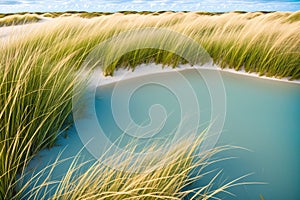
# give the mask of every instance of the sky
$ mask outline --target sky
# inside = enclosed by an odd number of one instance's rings
[[[27,11],[35,12],[36,11],[44,12],[57,11],[67,11],[71,10],[80,11],[99,11],[112,12],[124,10],[147,11],[172,10],[175,11],[210,11],[221,12],[237,10],[248,11],[295,11],[300,10],[300,0],[227,0],[156,0],[82,0],[0,0],[0,13],[22,12]]]

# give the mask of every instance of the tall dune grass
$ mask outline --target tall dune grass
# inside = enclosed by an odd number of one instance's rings
[[[69,22],[61,21],[60,24],[67,23],[64,29],[77,30],[78,34],[72,36],[74,43],[78,43],[75,38],[85,37],[99,42],[117,33],[130,30],[147,27],[164,27],[184,34],[194,39],[207,50],[215,62],[222,68],[233,68],[237,70],[243,69],[247,72],[255,72],[261,75],[272,76],[279,78],[288,77],[291,79],[300,79],[299,67],[300,59],[299,41],[300,35],[299,27],[300,21],[298,18],[299,13],[282,12],[266,13],[259,12],[249,13],[239,13],[235,12],[222,14],[214,13],[210,13],[211,16],[204,12],[192,13],[182,13],[164,12],[157,16],[152,14],[140,15],[128,11],[109,15],[104,15],[101,13],[78,13],[79,16],[90,18],[97,16],[98,17],[89,21],[71,18],[68,19]],[[128,54],[115,63],[115,66],[111,66],[104,72],[108,75],[113,75],[113,70],[119,66],[135,67],[138,63],[151,62],[163,63],[167,65],[177,66],[179,59],[175,55],[171,56],[161,51],[149,49],[137,52],[133,52]],[[86,32],[80,32],[84,28]],[[85,39],[80,39],[79,43]]]
[[[115,154],[106,159],[106,163],[117,168],[115,169],[98,162],[96,162],[86,169],[83,169],[90,161],[80,162],[79,154],[75,157],[68,171],[61,180],[56,181],[51,180],[51,172],[38,184],[39,175],[27,181],[16,196],[22,199],[63,199],[67,200],[74,199],[78,200],[82,199],[112,199],[116,200],[131,199],[183,199],[189,195],[189,199],[210,199],[215,197],[219,193],[226,192],[227,188],[247,184],[257,184],[241,182],[242,177],[218,185],[212,190],[213,181],[218,178],[220,172],[204,171],[209,164],[222,161],[222,159],[211,160],[212,156],[222,151],[233,148],[228,146],[220,147],[204,152],[199,152],[199,147],[204,140],[203,135],[197,137],[189,137],[179,141],[175,144],[167,151],[162,152],[162,148],[152,146],[143,150],[143,153],[158,151],[159,153],[137,158],[135,159],[133,155],[127,155],[124,160],[123,154]],[[213,175],[213,179],[200,187],[188,187],[194,182],[209,175]],[[59,159],[50,167],[53,169],[58,165]],[[26,191],[27,186],[33,185],[37,186],[32,188]],[[42,170],[40,176],[46,171]],[[132,152],[130,147],[129,151]]]
[[[295,13],[273,13],[263,14],[235,13],[217,14],[212,16],[194,13],[178,13],[166,12],[159,15],[113,14],[90,19],[84,19],[77,17],[68,17],[57,19],[40,24],[38,29],[33,31],[29,35],[10,38],[0,38],[9,42],[0,42],[0,153],[0,199],[8,199],[15,194],[14,185],[16,174],[22,170],[33,155],[43,148],[52,146],[58,134],[71,111],[72,88],[77,78],[77,72],[85,58],[95,45],[121,32],[147,27],[167,28],[181,33],[192,38],[204,47],[210,54],[215,62],[223,68],[228,67],[238,70],[243,69],[248,72],[255,72],[262,75],[300,79],[300,23]],[[119,67],[135,67],[138,63],[153,62],[175,66],[186,61],[175,54],[155,49],[145,49],[129,53],[104,69],[105,75],[110,75]],[[104,52],[109,55],[115,52]]]
[[[0,27],[3,26],[19,25],[22,24],[38,22],[40,19],[41,18],[37,15],[29,14],[25,14],[27,15],[12,15],[6,16],[2,18],[0,18]]]
[[[0,170],[0,199],[10,199],[14,192],[14,183],[16,175],[26,164],[29,159],[42,148],[50,147],[54,144],[56,137],[70,113],[72,107],[71,102],[73,95],[73,85],[75,82],[76,76],[73,71],[69,69],[70,60],[74,60],[74,53],[67,52],[58,59],[48,57],[53,50],[47,49],[49,38],[45,37],[33,40],[25,40],[5,47],[1,46],[0,77],[0,149],[1,153],[0,160],[1,165]],[[38,48],[39,45],[45,45],[45,48]]]

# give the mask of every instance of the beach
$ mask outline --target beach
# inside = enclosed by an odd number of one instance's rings
[[[202,197],[223,199],[230,191],[241,199],[294,199],[298,197],[299,176],[299,122],[300,77],[299,64],[300,12],[239,11],[221,12],[132,11],[108,12],[87,12],[70,11],[63,12],[0,14],[0,127],[0,172],[0,199],[45,199],[52,198],[79,199],[95,195],[102,198],[113,197],[139,199],[139,194],[164,196],[177,199],[198,193]],[[93,162],[106,155],[107,148],[115,150],[111,162]],[[144,152],[149,157],[143,157],[144,166],[133,160]],[[155,147],[163,154],[149,153]],[[201,174],[206,175],[208,171],[214,172],[204,179]],[[104,183],[114,184],[109,190]],[[158,161],[158,166],[147,165]],[[186,185],[196,187],[185,190]],[[200,174],[190,176],[195,171]],[[130,141],[137,141],[132,146]],[[166,163],[162,168],[160,162]]]

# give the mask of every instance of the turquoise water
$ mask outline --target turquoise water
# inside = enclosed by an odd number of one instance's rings
[[[263,195],[265,199],[279,200],[286,199],[299,199],[300,195],[300,155],[300,84],[289,83],[256,78],[225,72],[221,72],[226,95],[226,102],[219,103],[226,105],[226,115],[223,130],[216,145],[232,145],[242,147],[249,150],[239,149],[231,150],[218,155],[219,158],[226,157],[236,157],[231,159],[211,165],[207,170],[216,169],[223,170],[216,182],[215,187],[246,174],[252,174],[239,182],[260,182],[265,184],[244,185],[232,188],[228,190],[237,196],[222,194],[218,196],[224,199],[241,199],[250,200],[259,199],[259,195]],[[165,111],[157,109],[152,112],[159,112],[158,118],[166,114],[167,118],[163,125],[151,138],[158,138],[155,142],[162,142],[170,137],[182,120],[181,99],[168,87],[149,82],[158,78],[170,83],[181,91],[192,89],[200,107],[191,109],[200,112],[200,119],[196,128],[199,133],[205,129],[212,121],[211,107],[212,102],[210,94],[204,80],[195,70],[190,69],[180,72],[188,81],[188,85],[181,78],[171,75],[178,72],[170,72],[124,80],[117,84],[122,86],[118,97],[126,96],[128,91],[126,88],[137,87],[128,100],[128,109],[133,123],[144,126],[148,124],[155,123],[149,114],[149,110],[153,109],[152,105],[161,105]],[[95,109],[99,124],[109,140],[113,142],[124,133],[124,129],[120,127],[113,114],[113,108],[118,113],[119,105],[127,105],[123,98],[114,99],[115,107],[112,106],[112,95],[116,90],[116,84],[110,84],[98,88],[95,101]],[[59,140],[59,146],[49,150],[44,150],[31,164],[29,168],[37,167],[41,169],[58,155],[59,151],[64,149],[61,159],[75,155],[83,146],[74,126],[68,130],[68,138]],[[53,177],[59,177],[65,173],[70,163],[66,163],[54,170]],[[118,145],[121,148],[138,135],[126,134]],[[197,187],[208,183],[210,177],[209,176],[189,187]],[[149,141],[149,137],[139,138],[140,150]],[[82,153],[86,159],[94,159],[89,152],[83,148]],[[123,112],[119,112],[119,119],[124,120],[126,116]],[[140,88],[142,80],[146,81]]]
[[[292,84],[241,76],[227,73],[223,73],[223,78],[226,89],[227,101],[227,108],[226,119],[224,129],[218,143],[220,145],[228,144],[242,146],[251,151],[244,151],[238,150],[227,152],[224,156],[233,156],[237,158],[219,163],[211,168],[218,167],[223,170],[223,175],[222,179],[231,179],[243,174],[255,173],[244,181],[258,181],[265,182],[265,185],[240,186],[229,190],[238,196],[236,197],[228,197],[223,199],[259,199],[257,195],[262,194],[267,199],[299,199],[300,195],[299,187],[300,185],[300,156],[299,158],[300,147],[300,85]]]
[[[222,134],[218,141],[218,145],[230,145],[239,146],[249,150],[234,150],[221,154],[225,157],[237,157],[232,159],[218,163],[207,169],[223,169],[222,177],[220,177],[219,184],[226,180],[232,180],[246,174],[254,173],[240,182],[261,182],[266,184],[259,184],[240,186],[230,189],[237,196],[233,197],[226,195],[221,197],[225,199],[259,199],[260,193],[267,199],[297,199],[300,195],[300,158],[299,154],[300,150],[300,85],[269,80],[266,80],[223,72],[222,77],[224,82],[227,99],[226,105],[227,109],[225,122]],[[174,96],[169,90],[155,84],[149,84],[140,88],[131,96],[130,105],[131,116],[137,123],[141,123],[149,119],[148,110],[150,106],[157,103],[163,105],[169,115],[168,122],[162,132],[170,132],[179,122],[175,116],[180,115],[179,105]],[[191,70],[182,73],[190,82],[197,96],[199,103],[201,117],[199,131],[200,132],[209,124],[210,118],[210,98],[207,87],[200,75]],[[113,89],[113,84],[102,88],[100,95],[101,98],[96,101],[96,106],[102,111],[98,113],[100,123],[107,133],[112,132],[121,134],[121,130],[118,129],[111,114],[109,103]],[[163,78],[177,82],[177,87],[185,91],[184,83],[179,80],[171,80],[172,74],[165,74]],[[123,81],[122,85],[127,85],[135,84],[135,79],[127,81]]]

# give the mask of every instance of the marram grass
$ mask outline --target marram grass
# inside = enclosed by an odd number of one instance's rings
[[[19,51],[13,51],[15,57],[10,57],[11,62],[5,59],[6,64],[1,63],[0,86],[0,93],[1,99],[0,110],[0,131],[1,142],[0,146],[1,154],[0,159],[1,163],[0,198],[8,199],[13,193],[13,186],[16,175],[26,164],[29,158],[42,148],[46,147],[50,147],[54,144],[56,136],[62,125],[70,113],[74,79],[76,78],[64,65],[68,58],[53,65],[44,61],[30,59],[30,55],[25,53],[22,58]],[[9,56],[10,52],[6,52],[6,56]]]
[[[226,146],[220,147],[204,152],[199,152],[199,147],[204,141],[203,134],[198,137],[189,137],[179,141],[166,151],[159,147],[148,147],[143,150],[143,154],[156,151],[160,153],[148,155],[145,157],[134,158],[133,154],[126,155],[120,154],[114,154],[106,159],[106,163],[116,168],[113,168],[101,163],[96,162],[82,173],[82,169],[90,161],[80,162],[80,153],[75,157],[68,171],[61,180],[54,182],[51,178],[51,173],[39,183],[35,183],[39,176],[43,175],[43,169],[38,176],[29,180],[19,191],[16,195],[19,199],[38,199],[40,200],[47,199],[78,200],[91,199],[99,200],[104,199],[118,200],[129,199],[167,199],[177,200],[185,198],[189,195],[188,199],[200,199],[198,200],[213,199],[219,193],[225,192],[228,188],[246,184],[258,184],[253,182],[250,183],[240,182],[245,176],[220,184],[217,188],[212,189],[213,181],[221,174],[218,172],[208,171],[204,172],[206,167],[210,164],[222,161],[222,159],[216,160],[211,159],[212,156],[222,151],[232,149],[232,147]],[[188,188],[192,183],[202,178],[206,178],[207,174],[215,174],[211,182],[208,180],[206,185],[197,188],[193,187]],[[53,169],[59,164],[59,158],[50,168]],[[35,185],[34,189],[25,190],[30,185]],[[133,152],[133,149],[125,147],[126,152]]]
[[[148,27],[165,28],[175,31],[192,38],[205,48],[216,64],[223,68],[227,67],[263,75],[296,79],[300,79],[300,22],[298,18],[299,13],[230,13],[209,15],[205,13],[182,13],[164,12],[157,15],[147,13],[143,15],[126,13],[120,13],[101,16],[91,19],[85,19],[75,16],[54,19],[39,25],[38,29],[32,31],[27,35],[22,35],[10,38],[0,38],[8,41],[0,43],[0,165],[0,199],[9,199],[16,194],[15,187],[16,175],[22,171],[31,157],[43,148],[52,146],[55,142],[56,136],[62,128],[71,112],[71,100],[73,96],[73,86],[78,79],[76,71],[82,67],[83,61],[90,51],[99,43],[121,32]],[[128,53],[104,68],[104,73],[111,76],[116,68],[123,67],[133,68],[141,63],[154,62],[175,67],[187,61],[172,53],[154,49],[144,49]],[[108,57],[116,52],[103,52]]]
[[[37,15],[33,14],[27,14],[25,15],[9,15],[2,18],[0,16],[0,27],[5,26],[18,25],[22,24],[38,22],[40,19],[41,18]]]
[[[66,19],[56,19],[55,23],[62,28],[56,32],[62,32],[59,38],[66,45],[71,42],[75,49],[81,48],[84,44],[77,44],[88,41],[89,49],[94,45],[118,33],[131,30],[148,27],[167,28],[183,34],[194,39],[210,54],[216,64],[223,68],[233,68],[237,70],[243,70],[277,78],[287,77],[291,79],[300,79],[300,49],[300,27],[299,12],[280,12],[268,13],[256,12],[252,13],[236,12],[220,14],[210,12],[211,16],[206,13],[182,13],[164,12],[158,15],[148,14],[134,14],[134,12],[126,11],[118,13],[106,15],[105,13],[68,12],[64,14],[86,17],[95,19],[87,20],[81,20],[75,17],[66,17]],[[177,66],[182,60],[177,57],[157,50],[150,49],[136,51],[128,54],[105,69],[105,74],[112,75],[115,68],[121,66],[135,67],[137,65],[146,62],[155,62],[173,66]],[[53,25],[53,22],[47,22],[50,24],[45,23],[45,27]],[[64,32],[68,32],[73,35],[65,35]],[[48,13],[53,15],[58,13]]]

